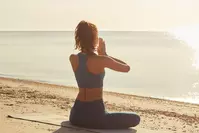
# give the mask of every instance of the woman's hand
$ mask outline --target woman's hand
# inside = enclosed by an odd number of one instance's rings
[[[102,63],[104,67],[109,68],[116,71],[122,72],[126,72],[130,71],[130,66],[128,65],[124,62],[120,60],[106,54],[106,49],[104,40],[101,38],[99,38],[99,44],[97,49],[98,55],[104,55],[107,57],[101,57],[103,58],[103,62]]]
[[[99,42],[98,49],[97,48],[98,55],[106,55],[106,50],[105,41],[101,38],[99,38]]]

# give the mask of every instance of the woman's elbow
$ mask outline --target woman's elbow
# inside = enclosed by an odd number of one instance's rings
[[[126,66],[125,70],[123,71],[127,73],[130,71],[130,66]]]
[[[127,72],[131,71],[130,70],[130,66],[127,67]]]

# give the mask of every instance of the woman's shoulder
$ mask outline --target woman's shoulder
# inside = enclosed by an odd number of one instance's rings
[[[92,56],[91,57],[91,58],[97,61],[102,61],[105,57],[106,56],[98,55],[97,54]]]
[[[91,60],[99,62],[104,60],[106,57],[106,56],[96,54],[94,55],[87,57],[91,59]],[[73,62],[78,60],[78,55],[79,53],[75,54],[71,54],[69,55],[69,59],[72,63]]]
[[[69,60],[72,66],[74,72],[75,71],[76,71],[78,64],[78,59],[77,54],[72,54],[69,56]]]
[[[76,54],[70,54],[69,57],[70,62],[73,62],[78,59],[78,55]]]

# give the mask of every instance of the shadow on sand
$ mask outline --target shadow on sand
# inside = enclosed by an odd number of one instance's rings
[[[138,131],[134,129],[130,129],[132,128],[129,129],[123,129],[117,130],[119,129],[115,130],[111,130],[113,129],[109,130],[94,129],[90,129],[82,128],[71,125],[69,121],[65,121],[60,124],[63,126],[52,133],[69,133],[67,132],[76,133],[135,133]]]

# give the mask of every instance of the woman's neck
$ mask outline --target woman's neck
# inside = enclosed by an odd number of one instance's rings
[[[97,54],[93,51],[88,51],[90,52],[82,50],[81,53],[89,55],[95,55]]]

